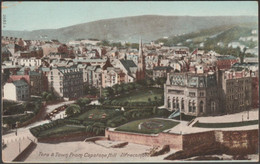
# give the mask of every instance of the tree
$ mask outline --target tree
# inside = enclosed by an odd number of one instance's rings
[[[155,107],[153,107],[153,114],[157,114],[158,109],[155,105]]]
[[[246,46],[244,49],[243,47],[243,51],[242,54],[239,50],[239,53],[240,63],[243,63],[244,61],[245,53],[247,49]]]
[[[76,102],[80,107],[84,107],[85,105],[90,103],[92,101],[88,98],[79,98]]]
[[[146,81],[146,85],[149,87],[153,85],[154,83],[153,79],[147,79]]]
[[[120,84],[120,86],[118,86],[118,93],[122,93],[123,92],[123,88]]]
[[[105,97],[109,97],[113,96],[113,89],[110,87],[108,87],[104,89],[102,93],[103,96]]]
[[[155,82],[157,85],[161,85],[161,83],[160,78],[156,78],[155,81]]]
[[[80,106],[76,104],[71,104],[70,106],[66,108],[65,113],[67,116],[72,116],[80,113]]]
[[[129,86],[129,90],[133,90],[134,88],[134,84],[133,83],[129,83],[128,86]]]
[[[48,92],[43,92],[42,94],[42,98],[45,100],[48,94]]]
[[[161,77],[163,78],[160,78],[160,84],[162,88],[163,86],[166,82],[167,79],[165,77]]]
[[[53,96],[50,92],[46,97],[46,101],[51,101],[53,98]]]
[[[118,90],[119,84],[115,84],[112,88],[113,89],[113,93],[116,95],[120,92]]]
[[[124,91],[128,91],[129,89],[129,84],[124,84],[123,87]]]
[[[102,40],[101,42],[96,45],[110,46],[110,44],[108,40]]]

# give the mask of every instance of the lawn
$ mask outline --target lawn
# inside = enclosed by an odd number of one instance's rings
[[[122,96],[118,97],[111,101],[124,102],[148,102],[148,98],[150,98],[152,102],[153,101],[155,100],[154,98],[156,95],[157,99],[161,99],[161,98],[164,93],[163,89],[157,88],[147,88],[147,89],[136,91],[134,91],[128,94],[126,94]]]
[[[259,121],[257,120],[252,120],[250,121],[238,122],[222,123],[202,123],[198,122],[193,125],[194,127],[209,128],[222,128],[237,127],[243,126],[254,125],[258,124]]]
[[[57,136],[62,136],[69,133],[74,132],[85,131],[85,127],[80,127],[74,126],[62,125],[64,126],[60,126],[53,128],[42,131],[41,132],[38,137],[40,138],[42,137]]]
[[[78,116],[76,119],[81,120],[98,120],[102,119],[109,118],[114,115],[115,115],[117,111],[108,109],[109,110],[99,109],[93,109],[91,110],[86,112]]]
[[[151,134],[156,134],[161,132],[167,129],[169,129],[179,124],[179,122],[169,120],[157,119],[144,119],[142,120],[138,120],[131,122],[128,123],[118,127],[118,128],[114,129],[117,131],[122,131],[138,133]]]

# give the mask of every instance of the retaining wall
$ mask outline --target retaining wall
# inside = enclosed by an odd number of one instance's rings
[[[106,130],[105,133],[106,138],[107,138],[110,140],[126,141],[128,142],[145,145],[152,146],[157,146],[168,145],[172,148],[176,149],[177,150],[181,150],[182,148],[182,136],[177,134],[161,133],[160,133],[157,135],[151,135],[134,133],[122,132],[116,131],[112,131]]]
[[[16,162],[19,161],[20,162],[24,161],[31,153],[36,147],[38,145],[34,142],[31,142],[17,157],[12,161]]]
[[[95,134],[83,132],[77,132],[79,133],[74,133],[63,136],[49,137],[38,138],[38,142],[47,143],[54,143],[63,142],[80,141],[84,141],[87,137],[91,137],[95,136]]]
[[[134,133],[125,132],[117,131],[110,131],[106,129],[105,133],[105,137],[110,140],[126,141],[127,142],[145,145],[152,146],[157,146],[168,145],[172,148],[176,150],[186,150],[206,144],[210,146],[215,143],[219,143],[225,147],[225,151],[230,154],[245,153],[249,154],[252,153],[257,153],[258,151],[259,140],[258,139],[258,129],[251,130],[231,131],[221,131],[221,130],[201,132],[197,133],[185,134],[161,133],[157,135],[150,135]]]

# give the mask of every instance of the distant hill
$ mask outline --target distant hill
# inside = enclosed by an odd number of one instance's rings
[[[241,37],[245,38],[249,37],[253,37],[258,38],[258,34],[254,33],[252,33],[253,30],[257,30],[258,28],[258,24],[256,23],[244,23],[242,24],[230,25],[226,25],[205,29],[199,31],[177,36],[172,36],[168,38],[161,38],[155,41],[155,43],[162,43],[166,46],[175,46],[177,45],[186,46],[193,50],[197,48],[200,48],[207,51],[213,50],[221,54],[237,56],[239,52],[239,50],[235,50],[232,48],[227,46],[232,42],[238,45],[244,46],[248,49],[252,49],[256,48],[258,44],[257,40],[240,40]],[[253,55],[254,57],[254,54],[247,54],[245,55],[249,57]],[[240,51],[242,51],[241,48]]]
[[[138,42],[140,36],[146,42],[160,38],[167,37],[175,35],[185,34],[215,27],[220,26],[236,24],[256,22],[259,20],[256,16],[209,16],[202,17],[184,16],[166,16],[146,15],[143,16],[139,16],[118,18],[102,20],[80,24],[75,25],[67,27],[56,29],[46,29],[30,31],[8,31],[6,30],[2,32],[2,36],[9,36],[22,38],[27,39],[42,39],[40,40],[49,39],[57,39],[62,42],[66,42],[72,40],[80,38],[95,38],[101,40],[105,39],[112,41],[119,41]]]

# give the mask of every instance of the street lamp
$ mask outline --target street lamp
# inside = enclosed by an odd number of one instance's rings
[[[249,121],[249,110],[248,106],[249,104],[247,99],[247,109],[248,107],[247,114],[248,112],[247,118]]]
[[[17,137],[18,130],[18,126],[19,122],[17,120],[16,125],[16,130],[15,134]]]

